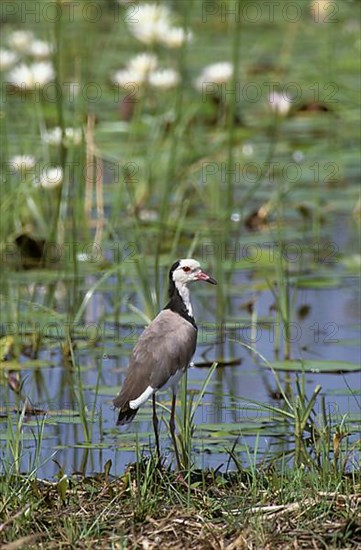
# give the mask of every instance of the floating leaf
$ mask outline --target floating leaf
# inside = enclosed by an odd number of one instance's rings
[[[242,362],[242,358],[229,358],[231,359],[223,360],[217,359],[217,368],[224,367],[235,366],[239,366]],[[199,368],[209,368],[213,365],[213,361],[205,361],[201,362],[198,362],[194,363],[194,367]]]
[[[301,372],[324,373],[337,374],[351,372],[356,372],[361,370],[360,364],[358,364],[346,361],[324,360],[288,360],[283,361],[277,361],[272,363],[273,368],[276,370],[289,371]]]
[[[331,389],[326,392],[326,395],[330,396],[333,395],[341,395],[350,396],[352,395],[357,396],[361,396],[361,388],[348,388],[344,387],[346,388],[341,388]]]
[[[355,347],[355,346],[359,347],[360,345],[360,339],[358,338],[350,339],[352,338],[348,339],[339,339],[333,343],[340,346]]]
[[[47,418],[45,419],[45,423],[49,425],[66,424],[82,424],[82,419],[78,416],[70,417],[72,416],[62,416],[60,415],[53,418]],[[91,418],[87,418],[87,422],[92,422]]]
[[[2,368],[7,369],[12,371],[25,370],[34,370],[42,368],[49,368],[55,366],[48,361],[42,360],[33,360],[24,362],[14,361],[0,361],[0,369]]]
[[[341,286],[342,279],[338,277],[333,277],[331,276],[327,278],[325,277],[316,277],[302,278],[298,278],[296,282],[297,287],[302,288],[319,289],[336,288]]]
[[[107,449],[113,447],[111,446],[114,446],[109,443],[94,443],[82,442],[84,443],[79,443],[74,445],[73,447],[75,448],[84,449]]]
[[[109,386],[111,387],[103,385],[97,387],[91,386],[85,386],[87,387],[85,388],[93,393],[95,392],[100,395],[116,397],[115,396],[118,390],[111,386]]]

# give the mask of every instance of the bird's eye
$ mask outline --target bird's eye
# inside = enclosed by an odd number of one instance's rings
[[[186,266],[184,266],[183,269],[184,272],[188,272],[191,271],[190,267]]]

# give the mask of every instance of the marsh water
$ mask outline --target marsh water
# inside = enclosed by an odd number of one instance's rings
[[[121,386],[131,350],[144,327],[166,301],[168,269],[175,259],[192,255],[220,282],[217,288],[202,284],[192,286],[192,297],[198,329],[198,347],[187,377],[188,400],[197,396],[214,360],[218,363],[195,415],[196,430],[193,436],[193,459],[199,467],[232,467],[227,450],[232,449],[245,465],[254,457],[257,462],[292,453],[295,438],[289,425],[261,405],[283,408],[282,391],[303,383],[309,397],[318,384],[323,388],[315,405],[315,416],[326,413],[332,426],[343,425],[349,436],[353,464],[358,460],[354,446],[358,436],[361,405],[359,247],[360,216],[359,109],[360,33],[356,22],[359,12],[358,2],[334,2],[338,15],[333,23],[316,24],[302,0],[300,19],[294,22],[279,13],[272,22],[265,15],[255,23],[245,16],[237,43],[233,23],[215,14],[205,19],[204,2],[167,3],[195,35],[186,55],[160,50],[157,55],[183,70],[182,91],[161,92],[142,100],[134,121],[119,120],[121,97],[115,101],[109,75],[143,48],[126,31],[126,17],[115,17],[108,4],[100,2],[102,18],[96,26],[75,9],[76,19],[54,32],[62,32],[62,80],[77,78],[98,83],[103,92],[98,101],[63,101],[63,117],[84,129],[86,143],[67,151],[47,150],[40,141],[40,129],[58,122],[57,105],[43,99],[32,109],[32,98],[12,94],[3,101],[8,155],[31,153],[76,165],[93,159],[104,168],[101,184],[94,178],[91,206],[83,213],[90,188],[69,170],[56,213],[51,208],[60,197],[51,189],[29,199],[17,175],[3,191],[5,233],[2,239],[1,332],[2,337],[0,442],[3,461],[12,464],[14,435],[21,425],[20,471],[36,470],[39,477],[52,478],[58,471],[90,473],[103,470],[109,458],[112,462],[112,474],[119,474],[142,453],[148,454],[154,445],[150,403],[142,408],[130,428],[116,428],[112,400]],[[219,111],[219,97],[211,105],[191,86],[202,67],[213,62],[238,60],[241,86],[236,104],[239,117],[230,124],[226,105]],[[286,118],[268,109],[265,84],[276,82],[303,90]],[[13,244],[19,233],[42,239],[51,238],[45,265],[23,263],[24,252]],[[158,395],[162,449],[169,463],[173,458],[168,429],[170,398],[166,392]],[[5,32],[30,28],[41,36],[53,36],[54,28],[43,17],[38,24],[15,17],[5,24]],[[45,222],[55,216],[60,236],[55,236]],[[13,193],[26,199],[13,201],[13,212],[5,199]],[[45,227],[39,221],[36,200],[43,210]],[[243,87],[251,82],[259,97]],[[258,215],[262,206],[268,215]],[[27,414],[20,416],[26,402]]]
[[[106,289],[96,290],[84,311],[84,321],[73,325],[75,347],[78,358],[84,402],[91,426],[91,441],[85,441],[79,410],[79,398],[75,394],[78,375],[70,363],[66,364],[61,348],[64,340],[63,322],[51,319],[34,327],[47,336],[45,349],[41,349],[37,362],[23,356],[20,360],[24,394],[39,413],[27,416],[24,426],[25,439],[21,466],[26,470],[31,462],[44,418],[39,476],[52,477],[57,472],[59,463],[67,471],[93,472],[102,470],[107,460],[112,459],[112,473],[122,473],[127,464],[135,460],[137,447],[146,453],[153,445],[150,404],[143,407],[132,427],[118,429],[115,425],[116,417],[111,401],[121,385],[130,351],[145,324],[135,317],[119,324],[113,322],[117,282],[110,276]],[[225,450],[234,447],[247,465],[245,450],[256,447],[259,462],[293,446],[292,436],[287,427],[261,408],[263,403],[280,404],[277,398],[277,386],[273,374],[253,352],[241,345],[251,346],[271,362],[276,359],[275,350],[278,323],[272,312],[274,297],[270,291],[260,289],[262,282],[251,269],[235,270],[229,287],[231,296],[229,314],[231,321],[217,324],[216,299],[210,288],[194,288],[192,295],[199,327],[198,347],[194,360],[195,365],[188,372],[188,393],[197,394],[213,360],[221,363],[214,373],[195,418],[197,428],[193,440],[196,463],[201,467],[217,467],[228,464],[229,458]],[[312,393],[317,384],[321,385],[328,412],[337,423],[345,416],[350,432],[358,433],[360,412],[360,371],[351,372],[359,363],[358,289],[353,275],[342,277],[330,288],[308,288],[306,280],[296,292],[294,307],[299,314],[293,324],[292,343],[292,357],[305,359],[305,373],[300,365],[298,375],[305,378],[306,392]],[[17,418],[16,409],[21,410],[18,398],[8,391],[3,411],[8,410],[14,423]],[[171,461],[172,454],[166,421],[161,424],[162,448]],[[82,294],[96,282],[99,276],[90,274],[77,281]],[[69,283],[57,281],[55,290],[60,308]],[[29,279],[29,273],[12,273],[13,286],[25,287],[24,278]],[[131,277],[128,285],[132,303],[142,309]],[[257,321],[247,315],[244,306],[251,298],[257,313]],[[26,342],[34,329],[27,322],[21,328],[22,339]],[[166,406],[170,406],[169,395],[165,391],[158,398]],[[160,408],[159,415],[167,421],[169,414]],[[45,292],[46,287],[38,283],[37,292]],[[281,381],[285,379],[285,370],[280,370]],[[333,275],[338,271],[333,264],[330,271]],[[300,319],[301,311],[308,313]],[[316,412],[322,412],[319,403]]]

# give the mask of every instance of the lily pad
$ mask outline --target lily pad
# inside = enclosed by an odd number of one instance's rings
[[[361,366],[358,364],[346,361],[324,360],[290,360],[288,361],[275,361],[272,365],[275,370],[287,371],[302,372],[321,373],[338,374],[350,372],[356,372],[361,371]]]
[[[341,278],[332,276],[328,277],[321,277],[298,278],[296,283],[297,287],[302,288],[319,289],[323,289],[336,288],[341,286]]]
[[[107,449],[113,446],[109,443],[96,443],[91,442],[93,443],[82,442],[84,443],[80,443],[73,445],[74,448],[85,449]]]
[[[21,362],[14,360],[10,361],[0,361],[0,369],[2,368],[8,370],[34,370],[42,368],[50,368],[56,366],[48,361],[42,360],[34,360],[23,362]]]
[[[329,396],[334,395],[357,396],[361,396],[361,388],[348,388],[344,387],[346,388],[340,388],[328,390],[325,394]]]

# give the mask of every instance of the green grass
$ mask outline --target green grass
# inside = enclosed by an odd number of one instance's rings
[[[38,477],[44,420],[33,433],[37,450],[26,475],[20,473],[19,464],[27,452],[22,428],[26,411],[24,407],[14,432],[10,420],[8,424],[7,459],[1,479],[0,526],[4,542],[14,542],[28,546],[61,548],[65,545],[105,546],[115,544],[138,545],[147,538],[153,540],[155,529],[162,546],[172,547],[183,542],[185,527],[189,544],[200,545],[211,537],[227,545],[245,537],[248,544],[290,547],[295,544],[322,545],[332,548],[356,548],[360,540],[360,524],[359,495],[361,488],[361,472],[358,465],[359,445],[348,441],[348,428],[344,418],[337,424],[326,413],[326,405],[322,399],[322,413],[318,415],[315,407],[321,387],[317,387],[309,400],[305,393],[304,378],[298,379],[294,395],[284,396],[284,407],[256,404],[265,412],[272,414],[273,420],[291,434],[290,441],[294,440],[294,449],[288,444],[288,450],[261,460],[258,455],[258,438],[253,449],[246,445],[247,468],[235,450],[239,439],[228,449],[229,459],[227,467],[209,471],[196,468],[193,456],[195,426],[194,416],[216,367],[214,363],[196,400],[190,399],[183,386],[181,416],[178,420],[178,440],[182,470],[173,470],[164,457],[160,465],[154,452],[147,456],[137,438],[136,462],[129,465],[120,477],[111,476],[111,460],[107,461],[103,472],[90,476],[68,476],[59,463],[57,481],[49,482]],[[90,439],[89,425],[85,416],[81,421]],[[279,389],[283,392],[277,373],[273,370]]]
[[[295,544],[311,547],[315,545],[331,548],[356,548],[360,541],[360,527],[359,500],[360,480],[355,474],[321,480],[317,471],[305,469],[254,469],[228,474],[212,471],[193,470],[183,478],[167,470],[159,470],[154,459],[142,457],[137,463],[129,467],[122,477],[114,479],[107,472],[91,477],[62,479],[53,483],[13,476],[1,479],[2,536],[4,543],[28,537],[27,548],[61,548],[65,546],[88,547],[95,545],[101,548],[123,546],[137,547],[147,540],[169,548],[184,544],[200,548],[215,543],[227,545],[246,539],[248,545],[291,548]]]

